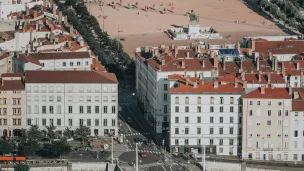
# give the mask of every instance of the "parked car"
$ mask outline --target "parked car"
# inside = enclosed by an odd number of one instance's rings
[[[142,157],[146,157],[148,155],[145,153],[140,153],[138,154]]]

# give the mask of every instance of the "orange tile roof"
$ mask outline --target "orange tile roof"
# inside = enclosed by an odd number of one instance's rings
[[[2,80],[3,82],[3,86],[1,83],[0,86],[0,91],[18,90],[24,90],[24,85],[22,81],[23,80]]]
[[[300,111],[303,111],[304,113],[304,100],[293,100],[292,103],[292,111],[298,111],[296,112]]]
[[[24,73],[5,73],[1,74],[1,77],[23,77],[24,75]]]
[[[260,53],[263,54],[268,54],[266,53],[271,52],[274,54],[298,54],[304,52],[304,41],[302,40],[294,40],[276,41],[270,41],[264,40],[266,41],[260,41],[256,42],[255,47],[255,51]]]
[[[233,61],[226,61],[225,64],[225,70],[223,70],[223,63],[219,64],[219,67],[220,75],[224,75],[226,73],[239,73],[240,69],[241,69],[241,65],[240,61],[237,62]],[[254,73],[258,73],[257,67],[256,66],[255,61],[251,60],[244,60],[246,61],[242,61],[242,71],[246,72],[244,73],[249,73],[253,72]],[[259,63],[259,70],[261,70],[263,72],[274,72],[271,67],[271,66],[268,61],[264,60],[260,60]]]
[[[289,94],[287,89],[285,88],[265,88],[265,94],[261,94],[261,88],[258,88],[244,95],[243,98],[249,98],[266,99],[291,99],[291,96]]]
[[[28,57],[38,60],[44,60],[61,59],[76,59],[91,58],[89,52],[56,52],[52,53],[30,53],[29,52]],[[27,55],[25,54],[19,54],[22,55]]]
[[[189,78],[188,85],[186,83],[186,79],[184,76],[180,75],[173,75],[169,77],[171,78],[169,79],[178,79],[179,85],[178,87],[174,88],[170,88],[169,92],[170,91],[172,93],[243,93],[244,91],[242,86],[243,85],[238,83],[238,86],[236,87],[235,88],[234,84],[222,84],[218,83],[218,88],[214,88],[214,82],[210,81],[204,81],[204,83],[200,80],[197,78],[193,77]],[[193,88],[195,87],[193,86],[195,81],[197,81],[197,88]]]
[[[40,61],[36,59],[26,55],[27,54],[19,54],[18,56],[17,54],[17,59],[19,59],[19,60],[24,62],[25,63],[31,63],[41,66],[40,62],[38,62]]]
[[[301,75],[301,70],[304,70],[304,60],[302,61],[303,60],[300,60],[296,61],[290,61],[282,62],[282,66],[283,64],[285,68],[285,73],[286,77],[288,75],[294,76]],[[297,61],[300,65],[300,70],[297,70]]]
[[[102,64],[101,66],[101,64],[96,58],[92,58],[91,70],[93,70],[106,71],[106,70]]]
[[[257,74],[246,73],[245,76],[245,81],[247,81],[247,83],[254,84],[267,84],[268,82],[268,80],[269,74],[261,74],[261,82],[259,82],[259,75]],[[280,74],[274,73],[270,73],[270,83],[277,84],[275,83],[279,83],[284,84],[285,82],[285,81],[282,75]]]

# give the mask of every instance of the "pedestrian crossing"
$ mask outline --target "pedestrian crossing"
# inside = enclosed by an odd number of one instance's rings
[[[139,153],[146,153],[159,154],[163,154],[161,152],[148,150],[138,150]],[[135,149],[128,149],[128,151],[135,151]]]
[[[125,134],[125,136],[129,136],[142,135],[150,135],[150,133],[128,133],[130,134]]]

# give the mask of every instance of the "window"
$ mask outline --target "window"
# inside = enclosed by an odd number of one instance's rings
[[[224,100],[223,97],[220,97],[220,104],[224,104]]]
[[[219,130],[219,134],[223,134],[223,128],[220,128]]]
[[[95,126],[99,126],[99,119],[95,119]]]
[[[87,126],[91,126],[91,119],[87,119]]]
[[[179,111],[179,106],[175,106],[175,112],[178,113]]]
[[[230,112],[234,112],[234,107],[232,106],[230,106]]]
[[[281,106],[282,104],[282,102],[278,102],[278,105]]]
[[[42,101],[45,102],[46,100],[46,96],[42,96]]]
[[[61,96],[57,96],[57,102],[61,102]]]
[[[251,101],[248,103],[251,105],[254,103]]]
[[[298,131],[296,129],[294,132],[294,137],[298,137]]]
[[[54,120],[52,119],[48,120],[50,121],[50,126],[53,126],[54,124]]]
[[[185,123],[189,123],[189,117],[185,117]]]
[[[66,62],[63,62],[62,65],[65,66],[66,66]]]
[[[288,116],[288,110],[285,110],[285,116]]]
[[[185,112],[188,113],[189,111],[189,106],[185,106]]]
[[[201,128],[197,128],[197,134],[201,134]]]
[[[104,106],[103,111],[103,113],[108,113],[107,110],[107,106]]]
[[[220,123],[223,123],[223,117],[220,117]]]
[[[271,101],[268,101],[268,106],[271,106]]]
[[[30,114],[31,114],[31,106],[29,104],[27,107],[27,113]],[[1,108],[0,110],[0,116],[1,114]]]
[[[87,61],[84,63],[87,65],[89,65],[89,62]]]
[[[282,115],[282,111],[280,110],[278,110],[278,116],[281,116]]]
[[[79,113],[83,113],[83,106],[79,106]]]
[[[296,154],[293,155],[293,160],[298,160],[298,155]]]
[[[57,108],[57,114],[61,114],[61,105],[58,105]]]
[[[278,120],[278,126],[281,126],[282,125],[282,121],[280,120]]]
[[[214,134],[214,128],[210,127],[212,128],[209,128],[209,132],[210,134]]]
[[[53,96],[49,96],[49,101],[51,102],[55,101],[54,100]]]
[[[229,128],[229,133],[232,134],[234,134],[234,128],[232,127]]]
[[[112,113],[116,113],[116,106],[112,106]]]
[[[197,145],[201,145],[201,139],[197,139]]]
[[[201,97],[198,97],[197,100],[197,104],[201,104]]]
[[[87,102],[91,102],[91,96],[87,96]]]
[[[234,117],[230,117],[230,123],[234,123]]]
[[[214,144],[214,140],[212,139],[209,140],[209,145],[213,145]]]
[[[99,96],[95,96],[95,102],[99,102]],[[116,101],[116,97],[115,97],[115,101]],[[112,97],[113,98],[113,97]],[[112,99],[113,100],[113,99]]]
[[[185,97],[185,104],[189,104],[189,97]]]
[[[164,105],[164,113],[167,113],[167,105]]]
[[[257,105],[260,105],[260,101],[257,101]]]
[[[175,123],[179,123],[179,117],[175,117]]]
[[[70,62],[70,66],[73,66],[73,62]]]
[[[68,119],[69,125],[69,126],[73,126],[73,124],[72,119]]]
[[[80,66],[80,62],[77,62],[77,66]]]
[[[179,140],[177,139],[175,139],[175,145],[179,145]]]
[[[219,139],[219,145],[223,145],[223,139]]]
[[[53,106],[49,106],[50,115],[51,114],[55,113],[54,112],[54,110]]]
[[[271,116],[271,110],[268,110],[268,116]]]
[[[179,128],[175,128],[175,134],[179,134]]]
[[[107,126],[107,119],[104,119],[103,121],[103,125],[106,126]]]
[[[197,123],[201,123],[201,117],[197,117]]]
[[[167,91],[168,89],[168,85],[166,84],[164,84],[164,91]]]
[[[112,119],[112,126],[116,126],[116,120],[114,119]]]
[[[68,113],[73,113],[72,106],[68,106]]]
[[[42,113],[45,114],[46,112],[46,106],[42,106]]]
[[[99,113],[99,106],[95,106],[95,113]]]
[[[210,104],[214,104],[214,97],[210,97]]]
[[[31,119],[29,117],[27,120],[27,125],[29,126],[33,125],[31,123]],[[1,122],[0,125],[2,125]],[[1,120],[0,119],[0,121],[1,121]]]
[[[179,97],[175,97],[175,104],[179,104]]]
[[[57,126],[61,126],[61,119],[57,119]]]
[[[271,124],[271,120],[267,120],[267,125],[270,126]]]
[[[45,126],[46,126],[46,119],[42,119],[42,125]]]
[[[223,106],[220,106],[220,112],[223,112]]]
[[[116,96],[112,96],[111,99],[112,102],[116,102]],[[96,100],[96,96],[97,98],[98,100],[97,101],[99,101],[98,95],[97,97],[96,95],[95,100]]]
[[[167,93],[164,93],[164,101],[167,101]]]
[[[91,106],[87,106],[87,113],[91,113]]]
[[[198,106],[197,108],[197,112],[200,113],[201,111],[201,106]]]
[[[185,139],[185,145],[189,145],[189,140],[187,139]]]
[[[79,119],[79,126],[83,126],[83,119]]]
[[[214,117],[210,117],[210,123],[214,123]]]
[[[252,110],[249,110],[249,116],[252,116],[253,114]]]
[[[185,128],[185,134],[189,134],[189,128]]]
[[[210,106],[210,112],[213,113],[214,111],[214,107],[212,106]]]
[[[230,97],[230,104],[234,104],[234,98],[232,97]]]
[[[233,139],[229,139],[229,145],[233,145],[234,144],[234,140]]]

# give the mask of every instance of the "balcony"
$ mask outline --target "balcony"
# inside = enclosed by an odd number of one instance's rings
[[[263,148],[263,151],[273,151],[273,148]]]

